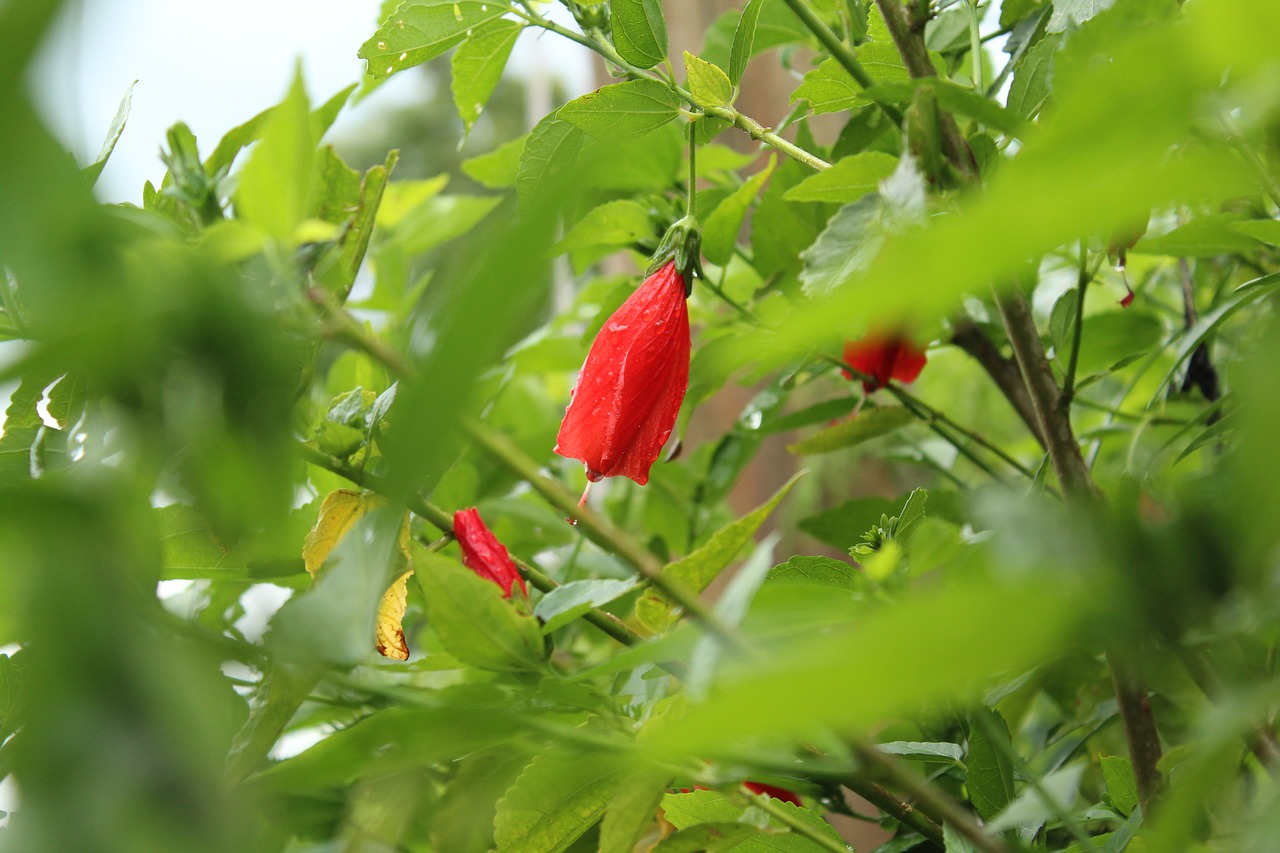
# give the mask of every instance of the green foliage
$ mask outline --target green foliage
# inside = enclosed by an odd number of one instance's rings
[[[0,770],[21,793],[0,834],[0,850],[198,851],[840,851],[846,787],[871,799],[889,850],[1269,850],[1275,838],[1277,481],[1280,96],[1272,82],[1280,11],[1268,0],[1022,0],[943,6],[922,33],[865,0],[753,0],[670,43],[688,46],[681,83],[658,0],[565,0],[565,26],[543,4],[389,0],[360,50],[370,86],[405,68],[448,61],[455,122],[436,141],[467,139],[466,159],[423,167],[397,130],[366,156],[321,143],[355,86],[315,103],[296,72],[280,102],[211,141],[178,122],[158,141],[167,173],[136,206],[99,204],[91,191],[129,117],[127,92],[92,164],[73,164],[35,110],[32,62],[65,3],[0,3],[0,386],[6,390],[0,470]],[[583,466],[554,452],[557,428],[588,347],[639,282],[663,233],[700,221],[705,276],[686,280],[693,351],[688,392],[645,387],[675,423],[644,488],[620,476],[580,500]],[[499,82],[524,30],[595,49],[612,78],[530,124],[499,120],[520,87]],[[863,393],[840,373],[841,343],[851,337],[928,347],[919,379]],[[493,579],[510,570],[499,550],[459,552],[452,513],[474,507],[526,579],[509,598]],[[653,425],[618,420],[619,400],[595,399],[602,443],[616,444]],[[791,82],[789,102],[749,117],[771,73]],[[1009,31],[1004,54],[985,47],[997,29]]]

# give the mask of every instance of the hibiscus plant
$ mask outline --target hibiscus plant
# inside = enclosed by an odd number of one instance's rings
[[[26,77],[64,2],[9,0],[0,3],[0,378],[8,398],[0,449],[0,693],[0,851],[375,851],[540,853],[726,851],[1271,851],[1280,835],[1277,644],[1280,640],[1280,329],[1273,323],[1280,275],[1280,8],[1274,0],[750,0],[733,4],[676,54],[661,0],[390,0],[351,45],[368,70],[338,95],[313,101],[300,71],[280,103],[214,141],[176,124],[161,143],[164,172],[133,204],[100,204],[92,189],[128,116],[124,107],[98,163],[75,164],[42,121]],[[460,130],[477,126],[518,40],[574,43],[595,53],[603,83],[486,150],[465,149],[458,174],[399,176],[397,151],[353,169],[325,135],[339,114],[390,77],[449,62]]]

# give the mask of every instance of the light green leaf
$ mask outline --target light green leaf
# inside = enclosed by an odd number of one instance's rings
[[[498,803],[495,819],[495,839],[498,853],[561,853],[596,823],[612,800],[625,776],[616,763],[597,755],[586,761],[580,751],[566,752],[547,752],[536,757]]]
[[[788,446],[790,452],[800,455],[820,454],[848,448],[890,433],[912,422],[916,417],[905,406],[890,406],[865,410],[853,417],[821,431],[806,439]]]
[[[731,850],[741,850],[743,842],[765,835],[766,831],[747,824],[732,822],[716,822],[695,824],[677,832],[662,841],[657,847],[653,848],[653,853],[724,853]]]
[[[466,160],[461,163],[461,169],[466,175],[487,188],[498,189],[516,186],[523,152],[529,133],[501,145],[493,151]]]
[[[1000,715],[980,707],[971,713],[965,781],[969,799],[984,820],[990,820],[1010,804],[1015,798],[1014,768],[1008,757],[1012,747],[1007,724]],[[988,727],[1002,739],[1004,747],[994,743],[988,735]],[[972,719],[980,713],[988,719],[984,725]]]
[[[868,267],[879,252],[886,238],[886,233],[880,224],[881,205],[878,196],[865,196],[859,200],[845,205],[829,221],[814,243],[799,255],[804,264],[800,277],[805,294],[812,297],[828,294],[843,281]]]
[[[469,233],[501,203],[501,196],[472,196],[440,195],[428,199],[410,212],[398,223],[391,238],[410,255],[422,254],[444,243]]]
[[[499,19],[474,29],[453,54],[451,84],[454,102],[468,132],[475,123],[500,79],[515,42],[524,28],[521,23],[506,19]]]
[[[700,592],[733,560],[799,479],[806,472],[802,471],[791,478],[767,501],[748,514],[718,530],[705,544],[692,553],[664,567],[662,575],[694,592]],[[654,632],[665,630],[674,620],[674,605],[660,592],[654,590],[645,594],[636,604],[636,616],[645,627]]]
[[[687,75],[688,88],[697,104],[702,107],[727,106],[732,103],[734,96],[734,85],[724,71],[717,66],[685,51],[684,58]]]
[[[235,200],[236,211],[281,242],[290,242],[297,227],[306,216],[312,202],[315,181],[314,166],[317,135],[314,129],[307,96],[299,69],[295,74],[287,97],[272,110],[266,121],[260,141],[241,170]]]
[[[787,561],[772,568],[768,576],[768,583],[799,583],[829,586],[841,589],[852,589],[855,585],[856,569],[849,563],[829,557],[811,556],[793,556]]]
[[[807,72],[801,84],[790,96],[790,103],[803,99],[808,101],[814,113],[819,114],[849,110],[858,103],[861,89],[844,68],[834,58],[827,58],[816,68]]]
[[[601,824],[599,851],[633,851],[647,829],[655,822],[658,809],[672,780],[671,774],[666,771],[646,767],[635,771],[622,782],[618,791],[608,805]]]
[[[652,132],[676,118],[678,114],[679,101],[672,89],[657,81],[642,79],[608,85],[579,97],[560,108],[557,114],[559,118],[600,139],[620,142]]]
[[[923,488],[916,488],[910,493],[902,511],[897,516],[898,520],[895,526],[894,533],[896,538],[903,538],[913,525],[925,517],[926,507],[928,499],[928,491]]]
[[[514,603],[504,598],[501,589],[455,561],[415,547],[414,556],[416,575],[424,590],[424,604],[429,623],[447,650],[460,660],[481,669],[500,671],[541,670],[545,664],[546,649],[538,622],[532,617],[518,612]]]
[[[465,39],[470,31],[502,16],[505,10],[501,4],[469,0],[417,0],[401,4],[395,11],[360,48],[357,55],[368,62],[368,72],[372,78],[379,79],[430,60],[441,55]]]
[[[732,822],[738,819],[745,810],[743,806],[735,803],[731,797],[719,791],[709,790],[694,790],[689,792],[666,794],[661,803],[667,820],[678,829],[683,829],[702,823]]]
[[[1041,787],[1056,806],[1045,803],[1044,794],[1029,786],[1004,810],[988,823],[991,829],[998,832],[1014,828],[1026,828],[1035,831],[1059,811],[1069,812],[1078,796],[1080,780],[1085,767],[1084,763],[1076,762],[1041,778]]]
[[[546,594],[537,604],[533,614],[544,621],[543,632],[549,634],[594,608],[602,606],[617,599],[638,587],[637,580],[591,579],[567,583]]]
[[[1065,31],[1073,24],[1077,25],[1082,24],[1113,5],[1116,0],[1053,0],[1053,13],[1047,25],[1048,32],[1055,33]]]
[[[846,203],[854,201],[877,189],[881,180],[892,174],[899,159],[883,152],[871,151],[845,157],[833,164],[830,168],[812,175],[787,191],[783,197],[790,201]]]
[[[1280,221],[1267,219],[1236,221],[1232,226],[1235,230],[1252,238],[1274,245],[1280,245]]]
[[[765,167],[749,179],[727,198],[723,200],[707,218],[703,228],[702,252],[710,262],[720,265],[727,263],[731,256],[744,220],[752,202],[774,169],[776,158],[771,155]]]
[[[1129,816],[1139,804],[1135,775],[1130,760],[1120,756],[1106,756],[1101,758],[1101,767],[1107,791],[1107,797],[1121,814]]]
[[[350,291],[367,251],[381,207],[384,193],[389,184],[389,178],[398,160],[398,152],[394,150],[389,153],[385,164],[372,167],[365,173],[360,183],[359,196],[339,238],[317,266],[318,279],[327,290],[345,300]]]
[[[743,9],[734,32],[729,69],[729,76],[733,86],[739,84],[753,53],[757,26],[764,0],[750,0]]]
[[[611,0],[612,35],[615,47],[624,60],[640,68],[650,68],[665,59],[667,54],[667,31],[660,0]]]
[[[958,764],[963,761],[964,752],[959,744],[947,742],[922,742],[896,741],[876,745],[878,750],[887,754],[896,755],[903,758],[927,761],[941,760]]]
[[[1241,224],[1239,214],[1211,214],[1199,217],[1160,236],[1150,236],[1141,240],[1129,250],[1130,254],[1149,255],[1163,255],[1179,257],[1202,257],[1236,253],[1247,254],[1263,248],[1258,241],[1237,226]]]
[[[110,124],[101,150],[94,162],[82,170],[91,184],[95,184],[109,159],[124,130],[130,110],[132,94],[137,81],[135,80],[129,86],[121,100],[116,113]]]
[[[654,236],[654,225],[647,206],[628,199],[621,199],[597,206],[575,224],[568,234],[551,249],[553,255],[594,246],[626,246],[643,238]]]
[[[542,119],[529,135],[521,152],[516,184],[522,210],[527,209],[541,199],[556,191],[561,175],[574,166],[583,142],[583,132],[571,123],[558,118],[556,113],[552,113]]]

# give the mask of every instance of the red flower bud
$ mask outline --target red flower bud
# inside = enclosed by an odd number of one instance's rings
[[[776,799],[802,807],[803,803],[798,795],[787,789],[761,783],[746,781],[742,785],[754,794],[764,794]]]
[[[890,335],[874,334],[857,341],[847,341],[843,349],[843,358],[846,364],[870,378],[863,381],[864,390],[868,393],[886,385],[892,379],[907,383],[914,381],[922,370],[927,360],[926,354],[901,335],[897,334]],[[846,379],[852,377],[845,370]]]
[[[515,583],[519,584],[522,594],[527,595],[527,588],[508,552],[486,525],[475,508],[455,511],[453,523],[454,533],[461,547],[464,564],[481,577],[492,581],[502,589],[505,597],[510,599]]]
[[[690,333],[684,280],[671,260],[654,273],[608,318],[591,346],[557,437],[555,453],[584,461],[589,481],[617,475],[627,476],[642,486],[648,481],[649,471],[672,431],[688,385]]]

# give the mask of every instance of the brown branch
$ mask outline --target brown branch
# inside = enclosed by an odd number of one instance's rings
[[[966,318],[955,322],[952,343],[979,363],[997,386],[1042,447],[1046,446],[1033,404],[1015,358],[1003,356],[992,340],[975,324]]]

